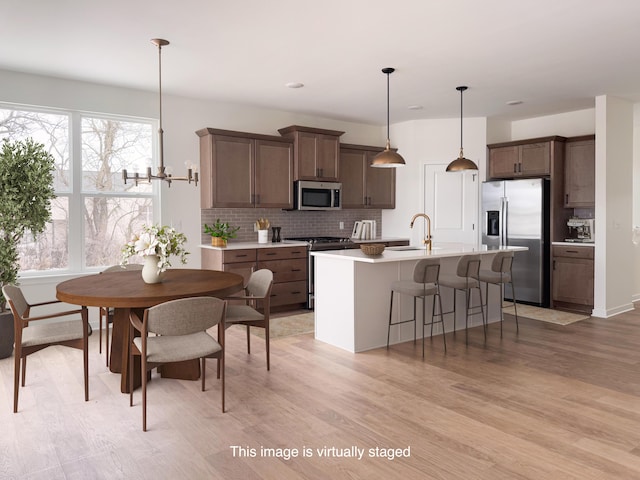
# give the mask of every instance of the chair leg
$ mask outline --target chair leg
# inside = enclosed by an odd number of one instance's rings
[[[146,415],[147,397],[147,376],[146,372],[147,366],[146,352],[143,351],[141,355],[141,366],[142,388],[142,415],[143,431],[147,431]]]
[[[514,307],[514,311],[516,322],[517,332],[519,332],[518,318],[517,311],[517,306],[515,293],[513,281],[510,282],[510,283],[512,291],[512,295]]]
[[[442,329],[442,333],[444,349],[444,350],[446,354],[446,341],[445,328],[443,315],[443,311],[441,297],[439,291],[435,294],[438,298],[438,302],[440,314],[440,321]],[[432,318],[435,318],[435,295],[434,297],[433,305],[434,317]]]
[[[109,344],[109,320],[108,315],[105,320],[105,349],[106,365],[108,368],[109,364],[109,357],[110,353]]]
[[[417,306],[416,308],[417,302],[417,298],[413,296],[413,307],[414,331],[414,345],[416,344],[417,336],[416,332],[417,328]]]
[[[250,354],[250,327],[248,324],[246,327],[247,345],[247,353]]]
[[[89,366],[88,327],[88,311],[87,307],[82,307],[81,315],[83,323],[83,357],[84,375],[84,379],[85,401],[89,401],[89,380],[88,376]]]
[[[268,321],[267,320],[265,327],[265,334],[266,350],[266,354],[267,370],[270,371],[270,326]]]
[[[206,360],[204,356],[201,360],[201,367],[202,373],[201,371],[202,383],[202,388],[201,388],[204,393],[205,389],[205,385],[206,369]]]
[[[99,307],[99,353],[102,353],[102,329],[103,311],[103,307]],[[108,323],[108,316],[107,318],[107,325]],[[108,362],[107,365],[108,367]]]
[[[394,294],[393,289],[391,292],[390,298],[389,319],[388,327],[387,344],[387,349],[389,348],[390,338],[390,331],[392,319],[393,298]]]
[[[222,413],[225,413],[225,352],[223,346],[223,350],[220,357],[219,361],[219,365],[221,369],[221,401]]]
[[[26,356],[22,358],[22,371],[21,386],[24,387],[25,385],[26,372],[27,364],[27,358]]]
[[[420,298],[422,298],[422,314],[423,312],[422,321],[422,356],[424,359],[424,339],[425,335],[424,331],[426,316],[425,312],[426,308],[426,297],[424,296]],[[431,333],[430,338],[432,338],[433,326],[433,318],[432,316],[431,323]],[[414,296],[414,306],[415,304],[416,299]],[[415,319],[415,314],[414,317]]]
[[[17,346],[14,353],[15,357],[14,362],[14,399],[13,412],[17,414],[18,406],[18,398],[19,394],[20,382],[21,349]]]
[[[485,340],[487,336],[487,320],[485,316],[484,310],[482,305],[483,305],[482,293],[481,288],[479,283],[478,282],[479,302],[482,319],[483,329]]]

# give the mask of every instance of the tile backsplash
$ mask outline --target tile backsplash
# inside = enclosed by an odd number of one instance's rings
[[[257,234],[254,230],[254,223],[260,218],[267,218],[272,226],[281,226],[281,238],[305,236],[327,236],[350,237],[355,222],[361,220],[375,220],[377,224],[378,237],[382,230],[381,209],[346,209],[338,211],[292,211],[277,209],[225,208],[201,209],[202,244],[209,244],[212,238],[203,232],[204,224],[212,224],[218,219],[240,228],[235,239],[229,241],[257,241]],[[344,230],[339,228],[341,221],[344,225]],[[269,240],[271,240],[271,232],[269,232]]]

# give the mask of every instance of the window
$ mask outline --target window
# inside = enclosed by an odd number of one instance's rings
[[[122,178],[122,168],[142,172],[153,165],[154,140],[151,121],[120,117],[90,115],[77,112],[54,112],[1,106],[0,111],[0,138],[19,139],[30,137],[39,142],[54,156],[56,166],[54,186],[57,197],[52,203],[52,219],[45,232],[35,238],[29,234],[24,237],[20,249],[21,274],[62,271],[79,271],[112,265],[119,262],[121,248],[144,223],[152,223],[154,218],[154,206],[157,202],[158,186],[142,183],[137,186],[130,182],[125,185]]]

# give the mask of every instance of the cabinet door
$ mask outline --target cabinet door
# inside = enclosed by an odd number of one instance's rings
[[[522,175],[533,176],[542,176],[550,174],[551,150],[551,142],[545,142],[518,146],[520,153],[520,164],[518,167],[518,173]]]
[[[490,149],[489,154],[489,176],[492,178],[512,178],[518,174],[519,160],[519,153],[518,146],[507,146],[505,147],[498,147]]]
[[[296,165],[296,179],[309,180],[315,180],[317,176],[317,166],[316,162],[317,148],[317,135],[312,133],[304,132],[296,132],[297,138],[295,157]]]
[[[293,144],[271,141],[255,140],[255,206],[269,208],[293,208]]]
[[[253,141],[249,138],[213,135],[211,156],[212,172],[211,180],[212,207],[223,207],[240,208],[253,206],[254,176],[253,150],[254,146]]]
[[[565,167],[565,207],[573,208],[576,207],[593,207],[595,204],[595,140],[567,142],[566,146]]]
[[[339,168],[339,137],[321,134],[317,136],[317,144],[316,167],[318,179],[325,181],[337,181]]]
[[[554,257],[553,264],[553,277],[552,281],[553,287],[553,300],[559,302],[565,302],[583,305],[593,305],[594,269],[594,264],[593,260],[580,258]]]
[[[340,149],[340,180],[342,184],[342,207],[354,209],[365,207],[365,176],[364,167],[366,164],[366,155],[364,151],[349,149]]]
[[[379,168],[371,167],[371,163],[377,152],[367,152],[366,157],[365,177],[366,191],[366,205],[368,208],[387,209],[391,209],[395,208],[395,168]]]

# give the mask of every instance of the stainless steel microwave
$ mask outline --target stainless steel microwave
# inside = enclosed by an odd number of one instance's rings
[[[294,183],[294,204],[296,210],[341,210],[341,194],[342,184],[334,182],[306,181],[299,180]]]

